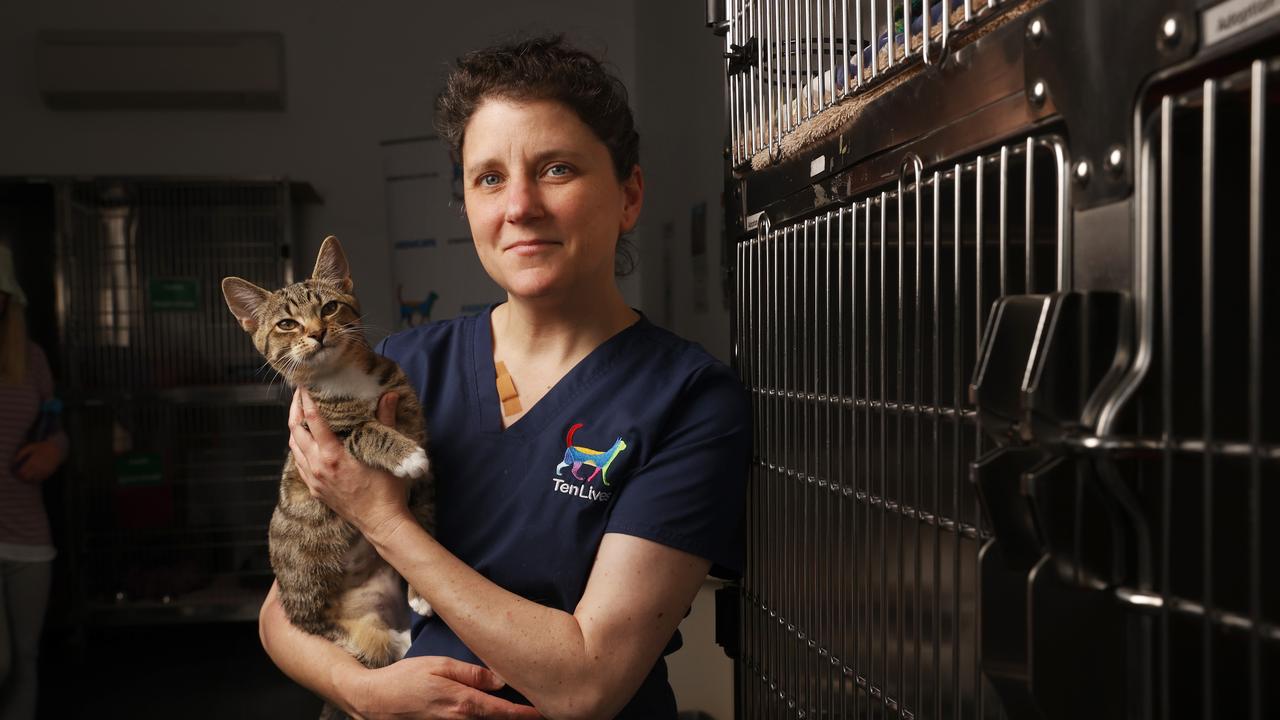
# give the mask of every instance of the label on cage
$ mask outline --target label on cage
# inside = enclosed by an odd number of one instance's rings
[[[825,171],[826,167],[826,160],[824,154],[816,157],[811,161],[809,175],[813,177],[818,175]]]
[[[149,280],[149,295],[150,308],[154,311],[187,311],[199,309],[199,283],[197,279],[181,278],[159,278]]]
[[[158,485],[162,483],[164,479],[160,455],[145,453],[126,453],[117,457],[115,461],[116,478],[119,485],[130,486]]]
[[[1204,12],[1202,18],[1202,36],[1204,45],[1209,46],[1229,38],[1280,14],[1280,0],[1228,0]]]
[[[764,213],[762,211],[753,214],[746,217],[745,224],[745,228],[748,232],[759,228],[760,221]]]

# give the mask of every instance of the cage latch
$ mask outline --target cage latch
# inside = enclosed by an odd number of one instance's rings
[[[736,75],[745,72],[758,65],[758,39],[751,36],[744,45],[731,44],[729,51],[724,54],[729,61],[727,71],[730,76]]]
[[[970,399],[978,408],[984,429],[1002,443],[1056,445],[1068,436],[1080,434],[1092,420],[1086,412],[1091,396],[1115,364],[1120,342],[1123,297],[1117,292],[1070,292],[1041,295],[1023,295],[1002,297],[993,307],[978,366],[970,390]]]
[[[1092,458],[1075,451],[1065,440],[1091,426],[1090,400],[1120,359],[1124,299],[1117,293],[1074,293],[1001,297],[993,307],[970,392],[984,430],[998,445],[972,463],[971,473],[991,534],[981,549],[983,669],[996,688],[1010,716],[1036,718],[1118,717],[1122,714],[1124,651],[1099,657],[1083,626],[1109,637],[1123,637],[1123,617],[1106,590],[1124,575],[1130,531],[1125,514]],[[1076,681],[1080,667],[1090,667],[1091,693],[1081,693]]]

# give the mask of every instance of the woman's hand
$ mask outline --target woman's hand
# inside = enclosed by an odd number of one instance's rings
[[[290,448],[301,478],[308,487],[311,494],[366,534],[376,529],[392,528],[400,522],[414,522],[407,508],[407,484],[388,472],[367,466],[350,455],[340,438],[334,435],[318,412],[314,402],[305,389],[300,388],[295,391],[289,414]],[[396,400],[384,396],[379,405],[378,418],[385,424],[394,424]]]
[[[39,442],[30,443],[18,450],[14,457],[14,475],[21,481],[34,484],[42,482],[54,473],[63,460],[61,449],[52,439]]]
[[[497,676],[486,668],[445,657],[415,657],[401,660],[383,668],[361,672],[346,693],[349,704],[357,716],[366,720],[378,720],[395,718],[450,719],[493,718],[507,720],[534,720],[542,717],[535,709],[495,697],[484,692],[500,689],[504,684]]]

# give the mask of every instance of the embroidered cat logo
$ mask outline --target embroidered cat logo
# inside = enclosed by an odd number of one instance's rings
[[[570,428],[566,436],[566,449],[563,461],[556,467],[556,475],[560,476],[564,468],[571,466],[571,475],[579,481],[590,482],[599,474],[605,485],[609,485],[607,478],[607,471],[610,465],[627,447],[625,442],[620,436],[616,439],[614,444],[606,451],[593,450],[585,447],[573,445],[573,437],[577,430],[584,426],[580,422]],[[596,469],[586,478],[582,478],[579,472],[583,465],[589,465]]]

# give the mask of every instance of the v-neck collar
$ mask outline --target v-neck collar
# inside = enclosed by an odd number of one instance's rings
[[[626,345],[626,339],[648,323],[646,316],[637,310],[638,320],[617,332],[587,354],[551,387],[537,403],[509,427],[503,428],[496,386],[496,369],[493,359],[492,312],[498,303],[494,303],[478,316],[473,327],[472,366],[476,381],[480,431],[487,434],[509,434],[521,437],[536,435],[557,410],[606,371]]]

